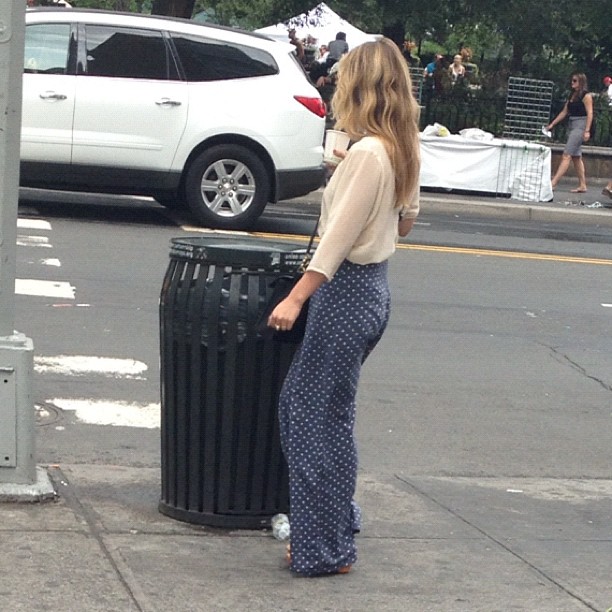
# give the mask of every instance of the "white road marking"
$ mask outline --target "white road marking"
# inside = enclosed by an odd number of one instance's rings
[[[36,247],[53,248],[49,241],[48,237],[44,236],[22,235],[18,235],[16,242],[17,246]]]
[[[24,295],[71,299],[75,299],[75,288],[65,281],[52,281],[29,279],[15,279],[15,293],[19,295]]]
[[[131,359],[110,358],[82,355],[59,355],[55,356],[34,356],[34,370],[39,373],[48,373],[69,376],[81,376],[85,374],[99,374],[110,377],[127,379],[146,380],[141,374],[147,371],[148,367],[145,363]]]
[[[41,259],[39,262],[40,264],[45,265],[59,267],[61,267],[61,263],[59,259],[53,258],[48,258],[44,259]]]
[[[51,230],[51,224],[47,221],[35,219],[23,219],[19,218],[17,221],[17,228],[22,229]]]
[[[604,307],[608,308],[612,308],[612,303],[602,303],[601,306]]]
[[[46,400],[47,403],[54,405],[63,410],[75,412],[77,419],[88,424],[155,429],[160,427],[160,404],[155,403],[147,404],[108,401],[104,400],[68,399],[57,398]]]

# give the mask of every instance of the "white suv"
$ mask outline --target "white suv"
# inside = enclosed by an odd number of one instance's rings
[[[323,182],[322,145],[325,122],[325,105],[301,68],[292,46],[250,33],[177,19],[100,11],[49,8],[27,10],[21,151],[21,186],[109,193],[150,195],[167,206],[185,203],[199,223],[210,227],[244,229],[253,224],[268,202],[295,197],[317,189]]]

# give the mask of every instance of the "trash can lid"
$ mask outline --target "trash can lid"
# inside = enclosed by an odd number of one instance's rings
[[[243,268],[268,269],[274,270],[295,269],[301,262],[307,246],[303,244],[245,236],[244,237],[216,235],[214,236],[196,236],[175,238],[171,239],[170,258],[174,259],[221,265],[236,266]]]

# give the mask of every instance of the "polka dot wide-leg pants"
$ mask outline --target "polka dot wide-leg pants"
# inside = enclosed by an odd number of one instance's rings
[[[311,298],[305,336],[301,346],[296,353],[280,394],[279,409],[281,443],[289,468],[291,545],[291,570],[302,575],[313,576],[333,573],[357,560],[354,533],[359,531],[360,510],[353,500],[357,473],[357,453],[354,439],[355,403],[358,381],[362,363],[381,337],[389,317],[390,297],[387,279],[387,263],[359,265],[345,261],[331,281],[321,286]]]

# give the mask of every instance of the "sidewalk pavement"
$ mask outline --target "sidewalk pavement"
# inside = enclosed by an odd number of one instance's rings
[[[196,526],[170,519],[158,512],[160,468],[95,464],[93,456],[91,464],[45,466],[58,494],[56,500],[44,503],[0,503],[0,611],[119,612],[313,611],[372,612],[489,612],[498,611],[545,612],[600,611],[612,608],[611,560],[612,480],[566,480],[539,478],[468,478],[415,476],[403,471],[359,474],[358,499],[364,511],[363,532],[357,539],[361,558],[350,575],[315,579],[292,578],[283,564],[284,544],[273,539],[268,531],[232,531]],[[508,217],[518,213],[529,219],[612,221],[612,211],[564,204],[577,198],[560,188],[553,204],[519,203],[464,196],[423,194],[424,208],[449,206]],[[594,185],[580,200],[590,203],[602,199]]]
[[[577,179],[563,179],[554,192],[553,202],[528,202],[487,195],[462,194],[430,190],[421,192],[422,212],[434,212],[442,214],[462,214],[470,216],[480,216],[527,221],[561,223],[576,223],[607,226],[612,226],[612,199],[601,193],[607,182],[591,180],[586,193],[571,193],[577,183]]]
[[[293,578],[283,564],[285,545],[264,531],[230,531],[190,525],[166,517],[158,512],[160,468],[82,464],[47,467],[59,494],[57,501],[40,504],[3,504],[0,508],[0,568],[3,578],[0,588],[0,607],[7,612],[57,611],[62,612],[278,611],[407,612],[483,612],[504,611],[541,612],[604,611],[612,606],[610,571],[612,544],[610,539],[612,480],[591,481],[525,478],[412,477],[400,471],[388,475],[360,473],[357,498],[364,512],[363,532],[357,539],[361,558],[350,575],[315,579]]]

